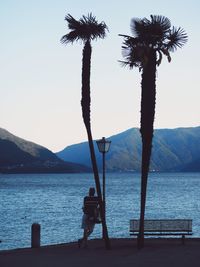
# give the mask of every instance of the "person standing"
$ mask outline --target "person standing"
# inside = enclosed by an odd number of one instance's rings
[[[95,224],[97,220],[99,209],[99,203],[98,198],[99,197],[95,196],[95,188],[91,187],[92,188],[89,188],[89,195],[84,197],[83,206],[83,210],[82,223],[81,227],[84,231],[83,232],[83,236],[82,238],[78,240],[78,245],[80,249],[83,245],[83,247],[87,247],[87,245],[88,237],[90,236],[94,229]]]

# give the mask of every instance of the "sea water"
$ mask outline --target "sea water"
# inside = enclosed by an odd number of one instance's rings
[[[0,250],[28,247],[31,247],[31,225],[38,222],[41,226],[41,245],[57,244],[75,241],[82,236],[81,222],[83,199],[88,192],[88,187],[95,186],[93,174],[14,174],[6,175],[0,174]],[[200,173],[150,173],[148,181],[146,209],[146,218],[152,219],[156,219],[184,218],[193,220],[193,237],[200,237]],[[106,214],[109,237],[129,237],[129,219],[139,219],[140,207],[140,173],[106,173]],[[101,225],[96,225],[92,237],[101,239],[102,233]]]

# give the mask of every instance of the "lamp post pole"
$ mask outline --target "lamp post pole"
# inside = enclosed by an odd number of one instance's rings
[[[110,147],[111,141],[107,141],[104,136],[103,138],[102,136],[102,139],[97,141],[96,142],[100,153],[102,153],[103,165],[102,164],[103,169],[102,186],[102,191],[103,195],[102,193],[103,201],[103,211],[105,219],[106,221],[106,196],[105,189],[106,185],[105,178],[105,157],[106,151],[107,153]],[[103,239],[104,237],[104,232],[103,234]]]
[[[102,152],[103,166],[103,177],[102,181],[103,187],[102,185],[103,189],[103,203],[104,215],[106,218],[106,201],[105,188],[106,184],[105,183],[105,152]]]

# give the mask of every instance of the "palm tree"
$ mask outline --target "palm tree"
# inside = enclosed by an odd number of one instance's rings
[[[91,101],[90,94],[90,80],[91,58],[92,49],[91,45],[91,41],[100,38],[105,38],[106,34],[107,27],[104,22],[98,23],[95,17],[91,13],[87,16],[83,16],[81,19],[77,20],[69,14],[65,17],[66,22],[67,21],[70,32],[65,35],[61,38],[61,43],[65,44],[72,43],[79,41],[83,42],[84,48],[83,46],[82,65],[82,97],[81,101],[82,111],[83,120],[86,128],[87,133],[91,159],[93,170],[96,187],[98,198],[99,196],[101,219],[102,217],[102,224],[105,242],[106,248],[109,249],[110,245],[107,228],[106,222],[103,210],[103,206],[99,175],[96,160],[92,135],[91,129],[90,114],[90,105]]]
[[[150,20],[146,18],[140,19],[131,19],[131,30],[134,36],[121,35],[124,39],[122,49],[122,54],[125,60],[121,62],[123,66],[128,66],[132,69],[134,67],[138,67],[140,72],[142,70],[142,78],[141,85],[142,89],[141,96],[141,122],[140,129],[142,140],[142,154],[141,177],[141,194],[140,217],[140,225],[138,241],[138,247],[141,248],[144,246],[144,223],[145,213],[146,195],[148,175],[150,162],[152,145],[155,108],[156,94],[156,68],[160,65],[163,55],[167,56],[168,61],[171,62],[170,52],[174,52],[177,48],[181,48],[187,41],[187,36],[183,29],[172,27],[169,19],[163,16],[151,15]]]

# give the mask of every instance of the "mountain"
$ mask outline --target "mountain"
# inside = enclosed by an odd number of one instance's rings
[[[154,135],[150,170],[161,171],[200,171],[200,127],[192,127],[190,128],[162,129],[157,129],[154,131]],[[112,141],[110,149],[106,156],[106,167],[108,171],[140,171],[141,159],[141,138],[139,130],[140,129],[134,128],[128,130],[108,138],[108,139]],[[87,142],[72,145],[57,153],[57,156],[64,160],[70,160],[71,162],[83,164],[91,167],[88,145]],[[102,168],[102,156],[99,152],[96,143],[94,144],[99,168]]]
[[[87,167],[80,164],[76,164],[71,162],[65,162],[59,158],[52,152],[44,147],[43,147],[32,142],[27,141],[12,134],[7,131],[7,130],[0,128],[0,172],[9,173],[22,173],[26,172],[31,173],[36,173],[43,172],[41,173],[62,172],[84,172],[92,170]]]
[[[190,163],[185,165],[182,169],[182,171],[188,171],[192,172],[196,171],[200,171],[200,158],[196,160],[191,162]]]

